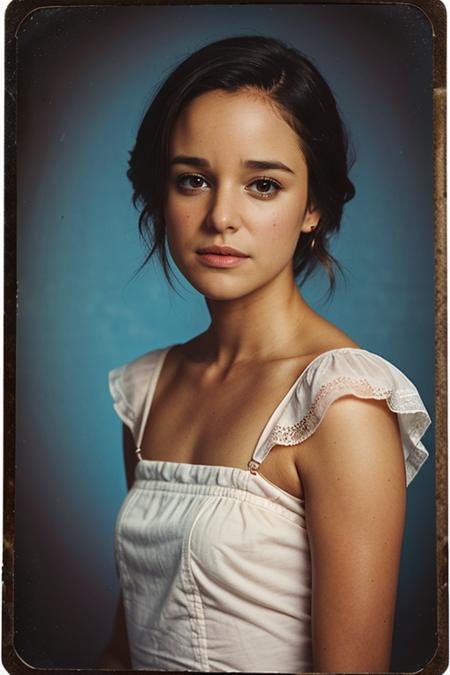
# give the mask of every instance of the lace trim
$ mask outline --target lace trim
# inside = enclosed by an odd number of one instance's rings
[[[372,386],[367,379],[356,380],[349,377],[339,377],[324,385],[320,388],[309,411],[302,420],[291,426],[275,426],[269,438],[271,445],[296,445],[307,439],[317,428],[328,406],[330,395],[335,392],[344,392],[353,394],[360,398],[369,398],[381,400],[393,397],[392,389]],[[399,408],[407,407],[408,403],[404,404],[404,398],[397,393]],[[411,399],[421,402],[418,395],[410,394]]]
[[[392,393],[389,402],[390,407],[396,412],[403,413],[407,413],[422,412],[424,409],[422,400],[418,394],[410,391],[399,391]]]

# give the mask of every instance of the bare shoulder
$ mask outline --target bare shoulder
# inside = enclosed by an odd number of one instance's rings
[[[183,370],[187,364],[195,364],[201,362],[202,352],[203,335],[200,335],[184,343],[177,344],[171,347],[164,360],[163,367],[158,380],[157,392],[155,398],[157,399],[160,393],[168,387],[173,386],[174,382],[178,380]]]
[[[199,363],[203,361],[208,343],[206,333],[202,333],[186,342],[178,344],[171,348],[167,356],[165,365],[167,369],[177,368],[182,365],[188,363]]]
[[[330,406],[315,433],[299,447],[300,472],[305,489],[311,488],[320,489],[321,483],[325,489],[337,489],[336,482],[342,490],[352,487],[352,491],[379,489],[381,485],[406,484],[401,438],[396,415],[390,411],[384,400],[360,399],[353,396],[344,396],[336,401]]]
[[[322,354],[336,349],[351,348],[359,349],[359,345],[350,337],[339,328],[322,317],[309,307],[310,314],[308,317],[308,339],[309,347],[308,351],[316,357]]]

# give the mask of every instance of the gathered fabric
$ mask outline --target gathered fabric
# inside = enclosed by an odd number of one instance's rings
[[[312,671],[311,630],[311,565],[304,502],[270,483],[258,473],[258,468],[275,445],[296,445],[314,433],[332,402],[342,396],[383,399],[398,416],[408,484],[428,456],[420,439],[431,421],[414,386],[399,370],[380,357],[363,350],[347,348],[329,351],[315,359],[303,372],[275,410],[261,434],[250,461],[250,471],[228,467],[184,464],[140,459],[136,467],[135,480],[118,516],[115,539],[116,561],[124,601],[133,668],[149,670],[183,670],[225,672],[308,672]],[[110,373],[110,387],[117,413],[133,434],[138,454],[156,385],[168,349],[153,351]]]

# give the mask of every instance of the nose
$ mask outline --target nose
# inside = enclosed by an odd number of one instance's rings
[[[209,208],[206,219],[206,225],[210,228],[214,229],[219,232],[223,232],[228,229],[237,230],[240,226],[240,218],[238,204],[239,200],[237,195],[233,193],[232,189],[223,187],[212,191],[210,208]]]

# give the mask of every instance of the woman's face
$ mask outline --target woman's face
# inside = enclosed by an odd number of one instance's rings
[[[239,298],[275,283],[293,280],[293,256],[301,231],[308,232],[318,223],[321,214],[308,208],[308,170],[296,133],[282,118],[272,103],[259,92],[251,90],[235,93],[216,90],[196,98],[183,112],[175,124],[171,139],[168,195],[164,211],[169,248],[175,263],[186,278],[198,291],[210,299],[227,300]]]

